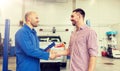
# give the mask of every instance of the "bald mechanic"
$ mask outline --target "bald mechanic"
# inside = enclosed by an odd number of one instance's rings
[[[97,37],[96,32],[86,25],[84,22],[85,13],[83,9],[79,8],[74,10],[73,11],[71,15],[71,19],[72,25],[76,27],[76,30],[71,34],[69,46],[67,50],[60,52],[57,53],[58,56],[65,55],[70,55],[70,71],[94,71],[95,66],[96,62],[96,59],[98,52]]]
[[[46,52],[40,48],[39,47],[39,42],[36,31],[35,32],[34,27],[37,27],[38,25],[39,20],[38,16],[35,12],[29,11],[31,12],[27,12],[25,15],[25,20],[26,22],[21,29],[18,30],[15,36],[15,40],[16,54],[16,71],[41,71],[40,68],[40,59],[48,60],[50,57],[50,59],[54,59],[56,58],[56,54],[52,51],[48,52],[50,53]]]

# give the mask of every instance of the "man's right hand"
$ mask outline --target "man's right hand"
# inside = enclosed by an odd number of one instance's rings
[[[49,51],[50,55],[49,58],[52,60],[56,58],[57,57],[56,54],[58,53],[52,50]]]

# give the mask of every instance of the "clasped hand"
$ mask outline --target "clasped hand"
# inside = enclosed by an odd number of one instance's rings
[[[51,50],[48,52],[50,53],[50,57],[48,57],[52,60],[56,58],[56,57],[60,57],[60,56],[57,51]]]

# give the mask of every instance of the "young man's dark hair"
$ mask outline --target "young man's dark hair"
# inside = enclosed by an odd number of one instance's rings
[[[85,11],[83,9],[79,8],[76,9],[72,11],[75,12],[79,12],[83,17],[84,19],[85,15]]]

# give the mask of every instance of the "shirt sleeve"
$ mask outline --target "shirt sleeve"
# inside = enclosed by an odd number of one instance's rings
[[[24,31],[23,31],[21,32],[20,32],[15,35],[15,39],[16,45],[20,47],[26,55],[38,58],[48,60],[49,58],[49,53],[44,51],[45,50],[39,49],[41,48],[36,48],[33,44],[33,43],[30,38],[28,33]]]
[[[97,56],[98,52],[98,48],[97,39],[97,35],[95,31],[91,30],[88,37],[88,51],[91,57],[92,56]]]

